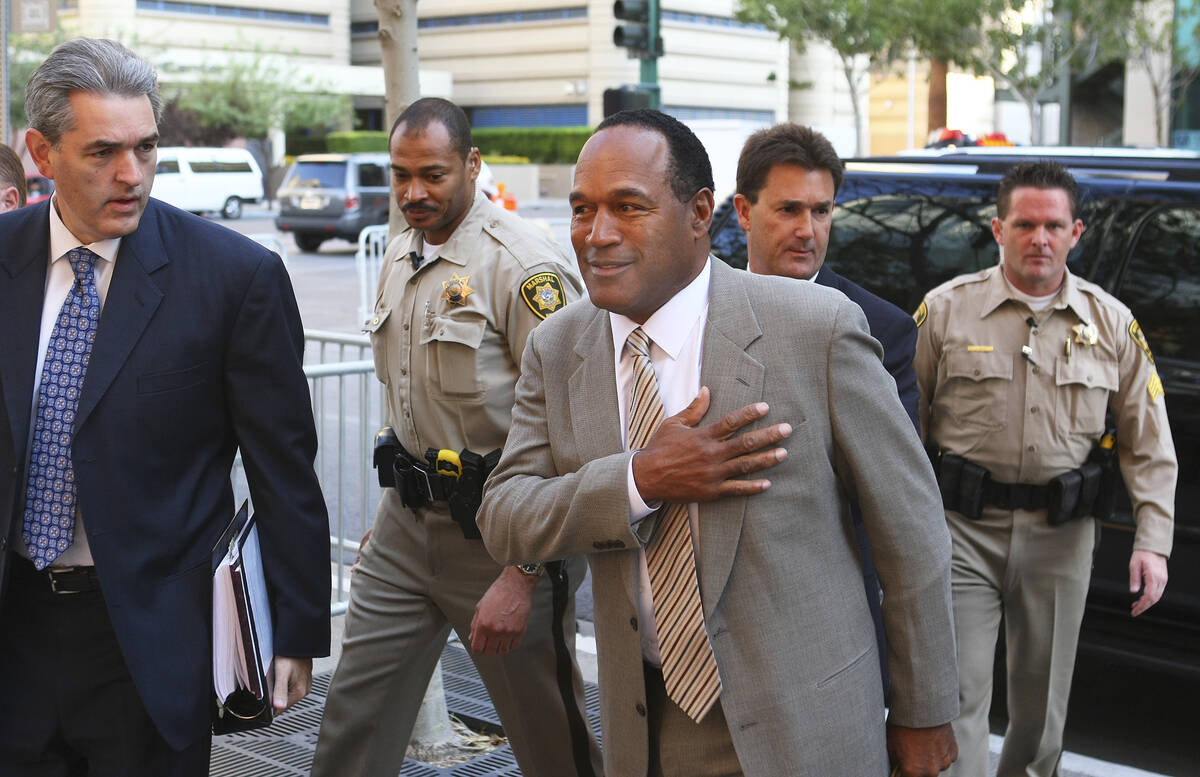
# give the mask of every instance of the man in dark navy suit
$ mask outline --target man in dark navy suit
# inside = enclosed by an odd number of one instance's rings
[[[782,123],[750,135],[741,153],[737,171],[737,191],[734,202],[740,224],[747,234],[748,269],[755,274],[793,277],[838,289],[864,311],[871,334],[882,346],[884,367],[891,374],[904,407],[919,434],[919,391],[912,364],[918,332],[913,318],[904,311],[823,266],[828,247],[836,194],[843,179],[844,166],[829,140],[811,128],[791,123]],[[885,687],[889,680],[879,598],[879,586],[862,522],[856,505],[853,506],[854,524],[863,558],[865,588],[875,623]]]
[[[313,467],[316,439],[302,359],[303,334],[289,279],[278,256],[230,231],[151,199],[161,106],[154,69],[113,41],[78,39],[58,46],[32,76],[27,88],[28,148],[41,173],[57,184],[52,199],[0,217],[0,543],[0,775],[207,775],[211,700],[211,554],[234,509],[229,469],[240,448],[256,509],[274,623],[274,707],[284,709],[310,691],[312,659],[329,651],[328,517]]]

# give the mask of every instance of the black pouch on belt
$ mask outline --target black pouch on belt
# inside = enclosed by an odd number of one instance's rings
[[[969,519],[974,520],[981,518],[984,499],[984,488],[986,483],[990,478],[990,474],[987,469],[964,459],[958,486],[958,511]]]
[[[1076,469],[1061,474],[1050,480],[1047,484],[1047,520],[1050,525],[1055,526],[1061,525],[1075,518],[1075,512],[1079,506],[1083,480],[1080,470]]]

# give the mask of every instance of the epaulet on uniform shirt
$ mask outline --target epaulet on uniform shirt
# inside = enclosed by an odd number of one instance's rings
[[[559,260],[565,261],[563,251],[546,235],[539,228],[496,206],[487,209],[482,230],[503,246],[522,268],[529,269]]]
[[[987,279],[989,271],[993,269],[989,267],[972,273],[957,276],[943,283],[931,290],[925,295],[925,299],[928,300],[962,286],[978,283],[985,282]]]

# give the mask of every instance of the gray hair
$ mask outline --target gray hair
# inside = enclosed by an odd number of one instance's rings
[[[152,66],[118,42],[104,39],[79,38],[59,44],[34,72],[26,87],[25,108],[30,127],[39,131],[53,147],[58,148],[63,134],[74,128],[74,118],[69,99],[74,92],[133,97],[144,95],[149,98],[156,124],[161,117],[163,105],[158,90],[157,76]]]

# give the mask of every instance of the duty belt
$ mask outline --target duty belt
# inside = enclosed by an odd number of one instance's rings
[[[983,486],[983,503],[1006,510],[1022,509],[1027,510],[1037,510],[1046,508],[1048,504],[1048,496],[1049,488],[1047,484],[1034,484],[1004,483],[986,479]]]

